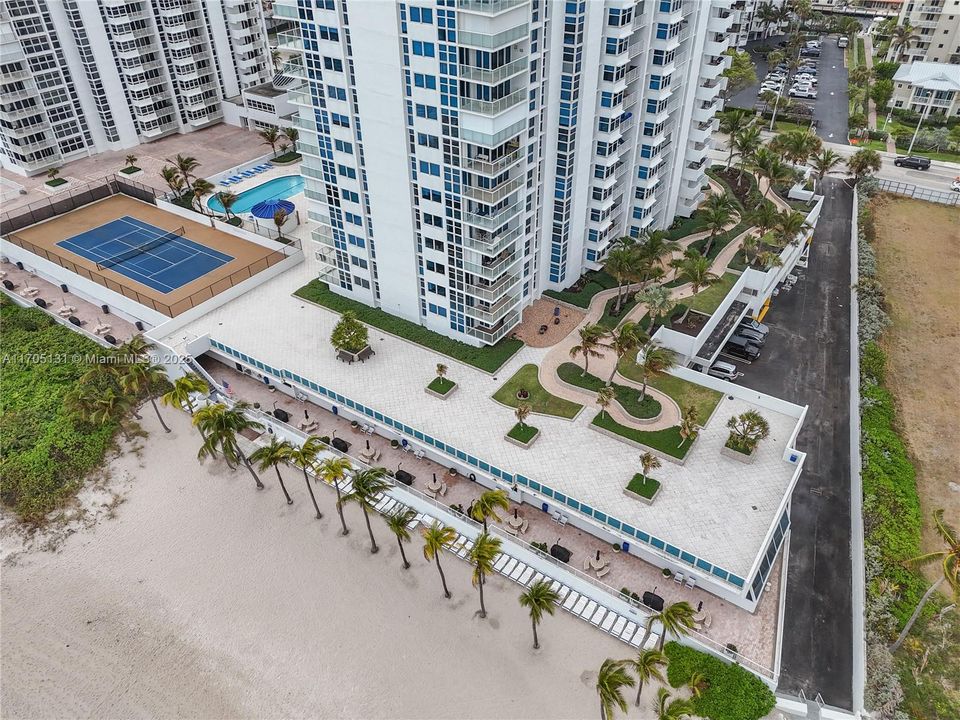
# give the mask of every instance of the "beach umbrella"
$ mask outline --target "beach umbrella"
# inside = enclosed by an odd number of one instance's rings
[[[253,206],[251,209],[252,214],[257,217],[263,219],[272,219],[278,210],[284,210],[288,216],[293,213],[295,209],[295,204],[287,200],[275,199],[268,199]]]

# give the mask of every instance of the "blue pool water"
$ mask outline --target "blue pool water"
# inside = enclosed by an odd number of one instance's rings
[[[237,200],[231,207],[231,212],[238,215],[248,212],[255,205],[268,199],[284,199],[302,192],[304,185],[304,178],[298,174],[275,178],[243,192],[239,193]],[[224,209],[218,197],[215,193],[207,202],[208,207],[214,212],[223,213]]]

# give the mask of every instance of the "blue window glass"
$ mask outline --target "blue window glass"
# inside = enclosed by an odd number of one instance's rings
[[[694,564],[696,560],[695,556],[686,551],[682,551],[680,556],[682,560],[690,564]]]

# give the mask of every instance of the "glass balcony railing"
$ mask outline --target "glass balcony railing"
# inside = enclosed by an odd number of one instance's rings
[[[496,204],[524,185],[524,178],[518,177],[493,189],[486,189],[467,186],[463,188],[463,194],[472,199],[488,204]]]
[[[487,84],[497,84],[508,78],[512,77],[520,73],[525,72],[528,66],[528,59],[524,57],[515,60],[500,67],[495,69],[485,69],[464,65],[460,65],[460,75],[461,79]]]
[[[521,151],[518,149],[492,161],[486,159],[486,156],[478,155],[473,158],[464,158],[462,161],[463,168],[467,170],[485,175],[493,175],[498,174],[511,166],[518,161],[522,156]]]
[[[282,32],[277,35],[277,48],[289,51],[299,51],[303,50],[303,41],[301,36],[296,32]]]
[[[466,282],[464,285],[464,292],[469,295],[489,303],[494,303],[498,301],[505,295],[509,293],[519,283],[520,279],[519,274],[513,274],[505,277],[493,284],[484,284],[477,282]]]
[[[524,202],[521,201],[507,207],[487,213],[478,213],[463,211],[462,216],[463,222],[488,230],[493,230],[504,225],[518,212],[523,208]]]
[[[529,38],[529,26],[525,23],[494,34],[474,32],[464,30],[458,31],[457,38],[459,44],[474,47],[489,49],[499,48],[522,39]]]
[[[525,90],[519,90],[497,100],[491,101],[487,101],[470,98],[461,98],[460,103],[461,110],[475,113],[487,116],[496,116],[517,105],[523,102],[527,94]]]
[[[473,236],[464,236],[462,239],[463,246],[472,250],[489,255],[496,255],[516,242],[516,240],[522,235],[523,227],[519,225],[512,229],[499,235],[493,235],[485,231],[474,231]]]
[[[463,262],[463,269],[467,272],[479,277],[482,277],[488,280],[494,280],[498,278],[509,268],[522,258],[520,253],[512,253],[505,258],[497,262],[491,264],[481,263],[465,260]]]
[[[530,0],[457,0],[457,7],[461,10],[485,14],[498,14],[522,5],[528,5]]]
[[[494,344],[507,335],[516,325],[520,319],[520,310],[514,310],[505,317],[498,323],[493,326],[480,326],[468,327],[466,332],[470,335],[490,344]]]

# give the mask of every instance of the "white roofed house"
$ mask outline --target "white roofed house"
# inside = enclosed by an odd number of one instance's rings
[[[929,115],[956,116],[960,115],[960,65],[917,61],[900,67],[893,79],[894,91],[891,101],[892,107],[908,109],[915,112]]]

